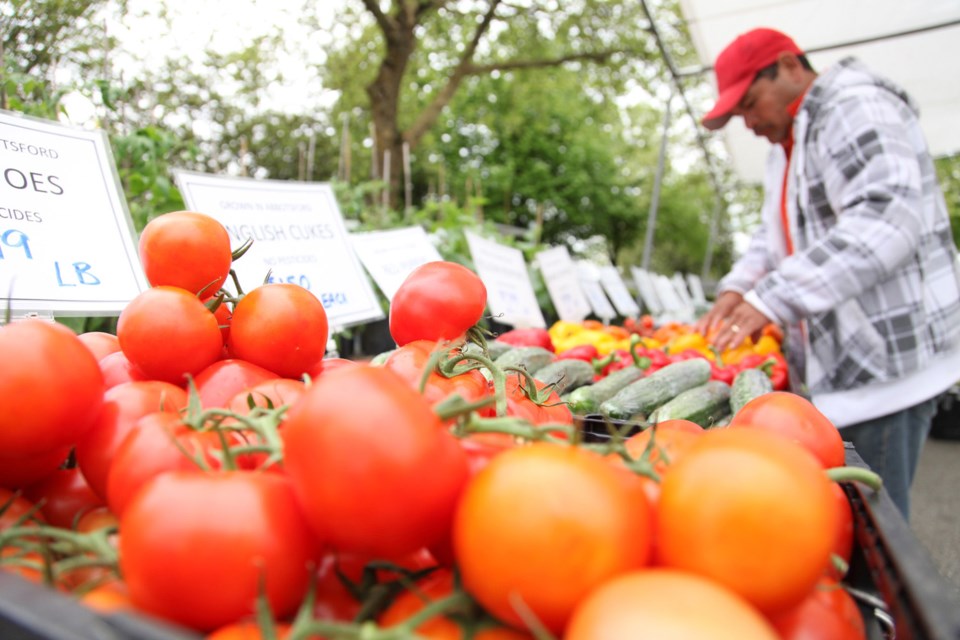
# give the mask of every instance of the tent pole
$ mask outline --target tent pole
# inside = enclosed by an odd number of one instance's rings
[[[671,94],[667,100],[664,115],[662,136],[655,179],[653,187],[641,264],[643,270],[648,270],[652,252],[661,185],[665,166],[669,128],[671,117],[671,104],[673,95]]]
[[[716,236],[718,232],[719,220],[723,207],[723,200],[718,195],[714,208],[711,220],[710,228],[701,276],[702,282],[707,283],[711,266]]]

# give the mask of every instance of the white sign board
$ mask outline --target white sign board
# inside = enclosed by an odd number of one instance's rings
[[[676,291],[678,294],[684,306],[690,308],[694,307],[694,302],[687,287],[686,281],[682,274],[675,272],[672,278],[672,282]]]
[[[635,317],[639,315],[639,307],[623,281],[617,268],[611,265],[600,267],[599,271],[600,281],[603,288],[621,316],[626,317]]]
[[[707,301],[702,282],[699,276],[695,274],[687,274],[687,279],[689,287],[694,303],[697,307],[707,307],[709,303]]]
[[[178,170],[176,179],[188,207],[217,219],[227,228],[234,250],[249,239],[254,241],[248,252],[233,265],[241,286],[246,292],[263,283],[269,273],[269,281],[298,284],[311,291],[322,301],[331,325],[337,328],[383,318],[383,313],[374,291],[352,246],[330,184],[223,177]]]
[[[645,270],[634,266],[631,269],[631,274],[637,287],[643,302],[649,313],[659,315],[665,311],[665,305],[661,301],[657,293],[655,284],[649,273]]]
[[[536,263],[539,268],[559,318],[564,321],[575,323],[580,323],[590,314],[591,308],[590,304],[582,290],[576,267],[566,247],[558,246],[539,252],[536,257]]]
[[[429,239],[423,228],[417,226],[381,231],[351,233],[350,238],[355,252],[374,281],[388,300],[392,300],[395,293],[411,271],[425,263],[435,261],[442,261],[442,257]]]
[[[140,265],[135,234],[106,136],[102,131],[87,131],[0,110],[0,280],[1,303],[15,312],[44,312],[62,315],[119,315],[128,302],[149,287]]]
[[[523,255],[521,251],[484,238],[469,232],[465,233],[477,273],[486,287],[488,304],[491,313],[497,322],[516,327],[546,328],[546,322],[536,298]]]
[[[675,289],[672,282],[667,276],[660,274],[655,274],[653,277],[659,298],[664,304],[667,310],[674,311],[679,311],[684,309],[684,304]]]
[[[600,280],[599,268],[595,265],[586,261],[576,261],[581,286],[596,316],[605,322],[612,320],[617,314],[603,290]]]

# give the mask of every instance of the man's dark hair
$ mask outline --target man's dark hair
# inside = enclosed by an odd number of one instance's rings
[[[778,72],[778,62],[774,62],[758,71],[755,76],[754,81],[764,78],[771,80],[776,79]],[[797,57],[803,68],[809,71],[814,71],[813,68],[805,54],[799,54]]]

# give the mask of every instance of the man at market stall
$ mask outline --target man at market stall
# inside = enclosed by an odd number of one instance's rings
[[[741,116],[748,129],[772,142],[765,171],[762,222],[745,253],[719,283],[716,303],[697,325],[703,332],[715,328],[717,349],[733,348],[771,321],[784,327],[794,391],[806,394],[854,446],[866,463],[883,478],[886,488],[905,518],[909,518],[909,488],[936,409],[936,398],[960,378],[960,280],[957,257],[945,203],[912,99],[901,88],[848,57],[818,75],[794,40],[779,31],[760,28],[737,37],[715,60],[719,99],[702,121],[709,130],[721,129],[732,117]]]

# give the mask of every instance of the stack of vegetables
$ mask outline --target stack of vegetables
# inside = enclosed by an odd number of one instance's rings
[[[732,404],[743,375],[772,383],[760,369],[745,369],[729,384],[711,378],[716,361],[660,327],[614,330],[590,325],[600,362],[625,348],[633,363],[598,377],[596,362],[560,357],[576,345],[553,340],[529,347],[510,344],[520,333],[485,342],[476,326],[486,307],[486,291],[477,275],[456,263],[429,263],[412,272],[390,303],[390,329],[397,348],[373,364],[323,358],[329,327],[320,299],[295,284],[264,284],[232,296],[208,291],[230,276],[233,257],[225,230],[199,214],[162,216],[141,235],[141,260],[151,286],[124,308],[116,336],[77,336],[62,325],[31,319],[0,326],[0,353],[17,366],[0,367],[0,568],[60,590],[98,609],[146,614],[214,639],[235,638],[594,640],[599,638],[672,637],[779,640],[821,636],[836,624],[848,630],[838,637],[865,638],[856,604],[839,584],[853,545],[852,512],[837,479],[851,480],[839,431],[804,398],[784,391],[756,394],[723,429],[706,429],[676,417],[696,407],[711,427]],[[607,415],[642,416],[658,427],[603,443],[585,442],[570,414],[583,388]],[[668,362],[653,368],[658,351]]]

